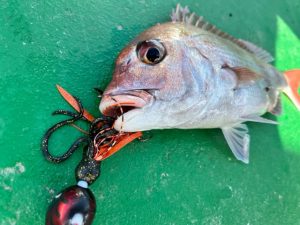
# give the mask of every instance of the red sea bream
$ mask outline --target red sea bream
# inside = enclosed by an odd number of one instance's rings
[[[274,68],[270,63],[273,59],[271,55],[264,50],[247,41],[237,39],[218,29],[193,13],[189,13],[188,7],[182,8],[179,4],[172,14],[172,21],[154,26],[143,32],[123,49],[117,58],[112,81],[105,91],[99,108],[103,114],[110,116],[116,116],[116,107],[122,106],[124,114],[116,119],[114,129],[130,132],[158,129],[177,128],[183,129],[200,128],[220,128],[229,146],[236,158],[246,163],[249,163],[249,146],[250,138],[247,127],[244,122],[248,121],[275,124],[277,122],[261,117],[264,113],[269,112],[277,115],[281,113],[280,93],[284,92],[291,98],[300,110],[299,96],[296,91],[295,81],[299,83],[299,75],[293,82],[289,77],[289,72],[285,76]],[[292,78],[295,73],[290,72]]]

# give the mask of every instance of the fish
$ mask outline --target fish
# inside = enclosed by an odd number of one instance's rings
[[[281,93],[286,94],[300,111],[300,97],[297,92],[300,82],[300,70],[293,70],[282,73],[270,64],[274,59],[268,52],[250,42],[236,38],[222,31],[194,13],[190,13],[189,9],[178,4],[176,8],[172,10],[171,21],[157,24],[143,32],[135,38],[121,51],[116,60],[112,79],[103,94],[99,109],[104,115],[115,117],[114,128],[119,131],[130,132],[143,131],[155,129],[203,129],[220,128],[231,150],[236,158],[245,163],[249,163],[250,137],[246,123],[247,121],[271,124],[277,124],[277,122],[261,116],[268,112],[278,116],[282,113]],[[123,110],[122,117],[118,111],[121,106]]]

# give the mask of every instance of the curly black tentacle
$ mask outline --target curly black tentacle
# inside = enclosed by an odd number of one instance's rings
[[[73,117],[73,118],[78,116],[78,113],[70,112],[72,111],[62,110],[57,110],[53,112],[52,111],[52,115],[64,115],[68,116]],[[79,119],[86,121],[89,121],[84,117],[83,116]]]
[[[70,157],[82,143],[87,143],[89,142],[87,137],[82,137],[78,138],[64,154],[60,156],[54,156],[49,152],[48,145],[48,140],[46,139],[43,140],[42,145],[42,150],[45,158],[49,161],[55,163],[60,163],[64,161]]]
[[[83,118],[83,113],[84,111],[81,103],[79,99],[75,98],[80,109],[79,113],[75,114],[72,113],[72,118],[60,122],[54,125],[50,128],[47,131],[44,136],[42,140],[42,145],[41,147],[44,155],[47,160],[55,163],[59,163],[64,161],[69,158],[80,145],[82,143],[89,143],[89,138],[87,137],[82,137],[77,139],[71,146],[67,151],[67,152],[60,156],[54,156],[49,152],[48,145],[49,139],[54,132],[61,127],[66,125],[71,124]],[[68,115],[70,115],[69,113],[68,111]],[[64,111],[59,111],[62,112]]]
[[[88,158],[92,159],[94,157],[96,149],[95,151],[95,148],[93,143],[92,141],[88,144],[90,145],[85,146],[84,150],[83,151],[83,158]]]

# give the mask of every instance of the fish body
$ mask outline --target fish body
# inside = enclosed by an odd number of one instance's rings
[[[172,22],[155,25],[142,33],[124,48],[117,58],[113,78],[111,82],[105,91],[100,106],[100,111],[106,115],[115,116],[117,108],[121,106],[126,111],[115,120],[114,129],[130,132],[158,129],[177,128],[183,129],[202,128],[221,128],[230,147],[236,157],[246,163],[249,163],[249,146],[250,138],[247,127],[243,122],[250,121],[276,124],[276,122],[260,117],[267,112],[281,114],[280,93],[289,88],[288,84],[283,74],[275,69],[270,63],[273,59],[270,54],[251,43],[233,37],[221,31],[194,14],[190,14],[187,9],[178,5],[172,14]]]

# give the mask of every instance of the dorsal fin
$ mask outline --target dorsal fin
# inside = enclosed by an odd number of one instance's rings
[[[254,44],[244,40],[240,39],[237,39],[245,45],[247,46],[248,50],[252,50],[250,51],[255,54],[258,58],[268,63],[273,61],[274,59],[271,55],[270,53],[269,53],[265,50],[255,45]]]
[[[190,12],[187,6],[183,7],[182,8],[180,4],[177,4],[177,6],[175,10],[173,8],[171,16],[172,22],[181,22],[186,24],[195,26],[210,32],[223,38],[229,40],[237,45],[243,49],[253,54],[258,58],[263,61],[269,63],[269,62],[273,61],[273,58],[269,53],[253,44],[249,42],[239,39],[237,39],[230,35],[222,31],[215,26],[205,21],[203,17]]]

